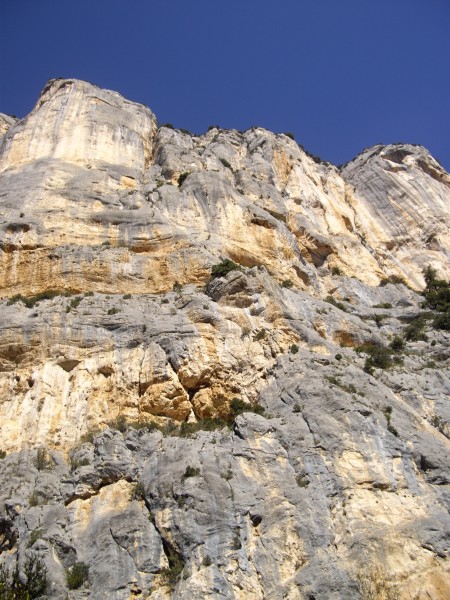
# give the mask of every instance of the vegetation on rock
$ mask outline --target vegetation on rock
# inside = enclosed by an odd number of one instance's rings
[[[241,269],[240,265],[236,264],[236,263],[229,259],[225,259],[220,263],[213,266],[211,272],[211,277],[212,279],[225,277],[228,273],[232,271]]]

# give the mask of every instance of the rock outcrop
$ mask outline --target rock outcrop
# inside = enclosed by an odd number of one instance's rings
[[[0,114],[0,387],[1,391],[0,548],[3,572],[25,566],[26,556],[37,556],[48,568],[47,598],[218,598],[293,599],[446,598],[450,595],[449,572],[450,520],[449,332],[432,327],[432,315],[422,307],[423,269],[430,264],[441,278],[449,278],[450,250],[449,221],[450,177],[423,147],[404,144],[372,147],[342,168],[314,160],[289,137],[257,128],[242,132],[212,128],[202,137],[159,125],[150,109],[76,79],[48,83],[31,114],[21,121]],[[211,277],[211,269],[226,258],[235,262],[218,277]],[[77,589],[69,577],[82,563],[88,568]]]

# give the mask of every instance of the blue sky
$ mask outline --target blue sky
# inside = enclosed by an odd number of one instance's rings
[[[294,132],[296,140],[312,152],[337,164],[347,161],[368,145],[403,141],[424,144],[450,171],[450,0],[202,0],[1,0],[0,73],[0,112],[22,116],[30,111],[46,81],[55,77],[76,77],[122,93],[125,97],[147,104],[155,113],[160,123],[168,122],[201,134],[212,124],[243,130],[256,124],[278,132]]]

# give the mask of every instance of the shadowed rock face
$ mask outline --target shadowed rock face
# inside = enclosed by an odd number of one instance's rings
[[[199,137],[158,125],[150,109],[77,80],[53,80],[46,86],[34,110],[22,121],[0,114],[0,379],[1,449],[8,454],[0,462],[0,562],[6,570],[24,566],[27,552],[42,558],[48,569],[48,598],[219,598],[290,599],[449,598],[450,416],[449,333],[434,329],[429,314],[420,334],[395,353],[388,345],[419,317],[427,317],[422,296],[400,283],[377,286],[382,278],[400,277],[417,289],[423,287],[422,269],[429,263],[448,279],[450,177],[423,147],[408,144],[372,147],[340,170],[328,163],[316,164],[292,139],[257,128],[242,132],[213,129]],[[78,561],[89,565],[89,576],[78,590],[68,590],[66,575]],[[363,348],[382,347],[389,368],[368,370]],[[241,267],[211,281],[211,267],[227,257]],[[236,399],[265,410],[237,415]]]

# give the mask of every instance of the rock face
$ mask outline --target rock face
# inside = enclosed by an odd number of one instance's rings
[[[37,556],[48,568],[47,598],[221,598],[290,599],[449,598],[450,416],[449,333],[433,328],[416,290],[424,287],[423,268],[431,264],[441,277],[449,278],[450,177],[423,147],[409,145],[373,146],[340,170],[329,163],[317,163],[289,137],[257,128],[242,132],[212,129],[201,137],[158,125],[150,109],[76,79],[48,83],[31,114],[21,121],[0,114],[0,378],[1,448],[6,455],[0,463],[0,562],[4,570],[23,569],[28,555]],[[227,257],[238,268],[211,280],[211,268]],[[89,566],[77,589],[69,576],[80,562]],[[375,347],[382,356],[372,369],[366,358]],[[404,335],[403,349],[388,346]]]

